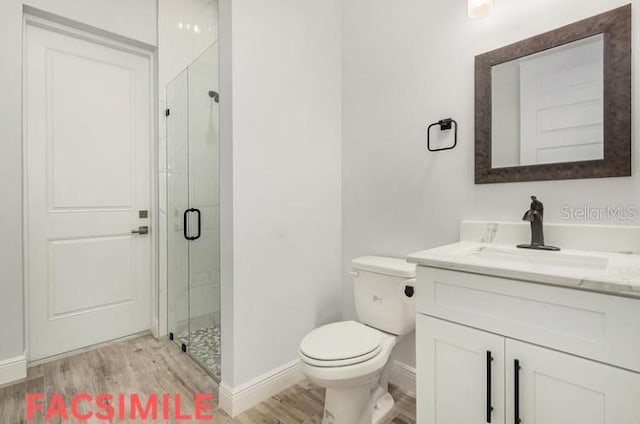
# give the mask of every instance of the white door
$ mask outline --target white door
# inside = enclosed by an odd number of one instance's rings
[[[597,36],[539,54],[520,63],[521,129],[521,165],[526,165],[593,160],[604,159],[603,132],[604,114],[604,67],[603,40],[602,36]]]
[[[25,25],[25,68],[24,72],[26,253],[29,360],[35,360],[147,330],[150,326],[151,240],[149,235],[132,234],[132,230],[149,225],[149,219],[139,217],[139,211],[150,211],[150,167],[152,155],[151,82],[151,58],[146,53],[103,39],[30,20]]]
[[[519,406],[519,419],[524,424],[640,424],[640,374],[634,373],[559,352],[507,339],[506,343],[507,379],[507,423],[516,421],[515,406]],[[516,379],[515,360],[519,363],[518,381],[519,395],[517,400],[515,395]]]
[[[504,338],[492,334],[418,314],[416,333],[417,363],[417,401],[418,423],[433,424],[466,424],[497,423],[504,424]]]

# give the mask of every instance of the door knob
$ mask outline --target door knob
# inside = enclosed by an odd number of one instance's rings
[[[150,233],[149,232],[149,227],[147,226],[141,226],[136,230],[132,230],[131,233],[134,234],[138,234],[142,235]]]

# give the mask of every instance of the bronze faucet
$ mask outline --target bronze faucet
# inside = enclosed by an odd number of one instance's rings
[[[520,248],[553,251],[559,251],[559,247],[550,246],[546,246],[544,242],[543,222],[544,210],[544,205],[538,200],[536,196],[531,196],[532,203],[531,201],[530,209],[526,211],[522,219],[531,223],[531,244],[523,244],[516,246]]]

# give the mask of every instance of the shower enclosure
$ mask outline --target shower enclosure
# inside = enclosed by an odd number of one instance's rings
[[[219,236],[220,232],[219,159],[218,47],[216,42],[167,86],[167,260],[168,328],[170,338],[210,374],[220,383],[220,259]]]

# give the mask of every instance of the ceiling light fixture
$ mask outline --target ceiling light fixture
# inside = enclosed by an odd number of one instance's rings
[[[491,13],[493,9],[493,0],[468,0],[468,14],[470,18],[479,18],[484,17]]]

